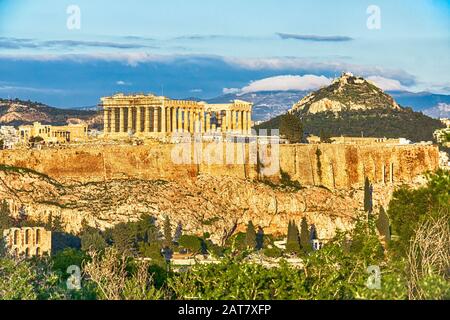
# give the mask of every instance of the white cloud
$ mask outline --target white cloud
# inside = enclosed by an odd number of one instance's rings
[[[56,94],[65,93],[65,90],[49,88],[42,88],[30,87],[18,86],[0,85],[0,92],[26,92],[39,93],[52,94]]]
[[[223,94],[235,94],[241,92],[241,89],[237,88],[223,88]]]
[[[437,106],[437,108],[439,111],[446,112],[450,112],[450,104],[444,103],[439,103]]]
[[[295,75],[283,75],[281,76],[276,76],[254,81],[240,90],[240,93],[246,93],[266,91],[300,91],[315,90],[330,84],[332,80],[324,76],[308,75],[301,76]]]
[[[193,93],[201,93],[204,91],[201,89],[191,89],[190,92]]]
[[[250,70],[295,70],[300,73],[308,72],[315,73],[325,73],[334,72],[338,77],[341,72],[350,72],[365,77],[377,75],[382,75],[387,78],[391,79],[393,78],[398,79],[404,83],[411,85],[415,84],[416,80],[416,77],[400,69],[393,69],[367,65],[360,65],[337,61],[324,61],[322,62],[309,59],[294,57],[251,58],[223,57],[223,61],[231,65]]]
[[[117,85],[122,86],[129,86],[133,84],[131,82],[127,82],[122,80],[120,80],[116,82]]]
[[[370,76],[366,79],[372,82],[377,86],[383,90],[388,91],[388,90],[405,91],[409,89],[402,85],[400,81],[393,79],[387,78],[380,76]]]
[[[291,57],[247,58],[228,57],[216,55],[194,54],[153,54],[146,52],[93,52],[89,53],[73,54],[74,53],[51,54],[8,54],[0,53],[0,59],[6,59],[16,61],[63,61],[67,60],[82,63],[94,60],[124,63],[132,67],[135,67],[142,63],[165,63],[180,62],[192,64],[201,64],[207,61],[209,66],[211,61],[219,63],[223,62],[234,67],[247,70],[269,70],[275,71],[293,70],[289,72],[304,73],[311,73],[328,74],[333,73],[337,76],[344,71],[351,71],[352,73],[366,77],[370,76],[389,79],[399,79],[403,84],[410,85],[416,84],[416,77],[400,69],[388,69],[376,66],[359,65],[336,61],[318,61],[305,58]]]
[[[184,56],[168,55],[163,55],[151,54],[143,52],[95,52],[93,53],[69,54],[65,53],[59,54],[0,54],[0,59],[9,59],[15,61],[39,61],[43,62],[54,61],[72,61],[82,63],[95,60],[111,62],[118,62],[125,63],[130,66],[135,67],[141,63],[154,62],[170,62]]]

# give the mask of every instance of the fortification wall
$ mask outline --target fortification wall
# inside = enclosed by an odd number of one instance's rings
[[[259,165],[255,164],[249,152],[250,147],[246,144],[234,144],[236,159],[242,160],[231,164],[222,163],[208,164],[206,159],[198,165],[194,160],[198,150],[187,153],[188,163],[178,164],[173,159],[175,145],[168,144],[139,146],[124,145],[102,146],[82,146],[63,149],[31,150],[10,150],[0,151],[0,164],[11,166],[28,168],[47,175],[61,182],[75,181],[80,182],[102,181],[114,179],[131,178],[150,180],[162,179],[167,180],[187,179],[202,174],[209,174],[215,176],[229,176],[244,179],[257,179]],[[375,183],[410,183],[417,176],[427,171],[437,169],[439,164],[439,152],[436,146],[415,145],[399,146],[366,146],[322,144],[318,145],[280,145],[279,158],[273,158],[280,163],[275,175],[265,177],[275,182],[283,175],[306,186],[321,185],[331,188],[348,188],[362,185],[366,176]],[[230,154],[223,146],[223,157]],[[209,154],[204,150],[209,146],[205,143],[203,154]]]

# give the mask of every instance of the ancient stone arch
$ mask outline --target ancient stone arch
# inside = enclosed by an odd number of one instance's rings
[[[3,236],[4,238],[7,251],[10,255],[17,256],[24,256],[28,258],[35,256],[50,255],[51,251],[51,231],[47,231],[43,228],[39,227],[26,227],[24,228],[13,228],[4,230]]]

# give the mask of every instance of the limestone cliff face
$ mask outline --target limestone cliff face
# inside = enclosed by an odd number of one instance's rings
[[[61,216],[69,232],[77,233],[84,219],[92,226],[104,229],[117,223],[138,219],[143,214],[153,215],[161,222],[167,214],[175,225],[181,221],[184,231],[201,235],[205,232],[212,234],[215,241],[220,242],[236,231],[243,230],[250,219],[257,226],[261,226],[266,233],[285,234],[289,220],[299,221],[305,216],[311,224],[316,224],[320,238],[331,238],[338,229],[349,229],[363,207],[363,185],[365,176],[369,178],[375,185],[374,200],[375,206],[387,206],[394,188],[402,183],[413,184],[419,182],[424,172],[437,169],[439,164],[439,152],[435,146],[369,146],[335,145],[280,145],[277,170],[273,175],[264,177],[258,175],[257,165],[251,163],[247,153],[242,164],[175,164],[171,156],[175,145],[154,145],[141,146],[86,146],[69,148],[62,150],[16,150],[0,152],[0,199],[10,200],[15,213],[23,206],[27,215],[36,220],[47,221],[49,216]],[[300,182],[302,189],[287,189],[280,186],[283,179]],[[241,150],[248,151],[249,145],[237,145]]]
[[[233,164],[226,164],[225,160],[210,165],[206,160],[197,164],[193,161],[194,155],[189,156],[191,160],[188,164],[178,164],[172,158],[176,145],[166,144],[140,146],[121,145],[117,146],[82,146],[63,149],[37,150],[9,150],[0,152],[0,164],[31,169],[45,174],[61,182],[96,182],[120,179],[130,179],[182,181],[205,174],[217,177],[233,177],[245,180],[258,178],[258,167],[251,159],[249,146],[244,144],[234,144],[235,160],[239,158],[236,154],[241,150],[241,162],[237,161]],[[428,171],[436,170],[439,166],[439,151],[436,146],[414,145],[399,146],[395,145],[371,145],[365,146],[343,145],[279,145],[278,156],[272,158],[276,169],[267,179],[277,182],[282,174],[288,175],[292,180],[297,181],[303,186],[324,186],[331,189],[350,188],[363,186],[365,177],[369,177],[373,183],[391,183],[391,177],[394,183],[412,183],[416,177]],[[203,144],[204,159],[206,151],[211,145]],[[223,154],[225,155],[230,152],[224,147]],[[212,149],[217,150],[217,145],[212,145]]]
[[[248,221],[252,220],[256,226],[261,226],[266,234],[286,234],[289,220],[300,221],[303,217],[316,226],[320,237],[325,239],[333,237],[337,229],[346,230],[352,227],[354,220],[363,207],[363,189],[329,191],[322,187],[309,187],[298,190],[275,188],[263,183],[227,177],[220,178],[204,175],[182,181],[172,182],[161,180],[145,180],[131,179],[89,183],[61,184],[55,180],[29,171],[2,169],[0,173],[0,199],[10,199],[16,215],[21,206],[26,215],[36,221],[47,221],[50,215],[62,217],[68,232],[77,233],[83,220],[92,226],[102,229],[108,228],[117,223],[136,220],[143,214],[151,214],[161,222],[167,214],[175,226],[178,222],[182,222],[183,230],[201,235],[204,231],[211,233],[215,241],[219,243],[235,232],[244,230]],[[392,187],[376,188],[375,205],[385,205],[384,201],[390,197]]]

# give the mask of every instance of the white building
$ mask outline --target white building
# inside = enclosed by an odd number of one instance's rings
[[[15,145],[19,142],[19,138],[18,131],[12,126],[1,126],[0,129],[0,138],[3,142],[3,149],[13,149]]]

